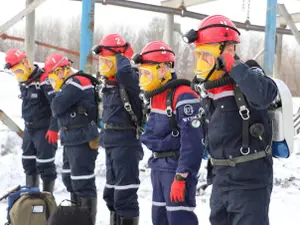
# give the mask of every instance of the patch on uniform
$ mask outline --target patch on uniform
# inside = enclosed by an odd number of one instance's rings
[[[194,109],[193,109],[192,105],[188,104],[184,106],[184,114],[188,116],[190,116],[194,113]]]
[[[190,123],[193,128],[199,128],[201,124],[201,121],[199,119],[195,119],[190,122]]]
[[[37,98],[38,96],[38,94],[36,93],[31,93],[31,98]]]

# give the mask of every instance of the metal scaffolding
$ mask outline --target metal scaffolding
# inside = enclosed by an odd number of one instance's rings
[[[176,31],[180,33],[180,26],[178,29],[178,24],[174,24],[174,16],[178,16],[183,17],[201,20],[208,15],[193,12],[186,9],[188,7],[218,0],[162,0],[160,5],[155,5],[133,1],[117,0],[71,0],[74,1],[82,1],[82,15],[81,28],[80,51],[80,69],[90,73],[92,66],[92,59],[91,50],[93,42],[94,22],[94,13],[95,3],[100,3],[103,5],[110,5],[142,10],[166,14],[166,19],[164,40],[172,46],[173,44],[173,32]],[[273,76],[273,72],[275,57],[274,58],[275,49],[276,47],[276,67],[275,74],[278,74],[281,57],[282,35],[294,35],[298,43],[300,43],[300,35],[294,23],[300,22],[300,13],[289,14],[283,4],[277,4],[277,0],[266,0],[267,7],[266,26],[252,25],[252,24],[233,21],[237,27],[241,29],[257,31],[265,33],[265,45],[263,50],[262,48],[257,56],[258,56],[264,53],[264,66],[267,74]],[[34,9],[47,0],[26,0],[26,5],[27,7],[7,22],[0,26],[0,36],[9,28],[26,16],[26,31],[25,44],[28,55],[33,58],[35,40],[34,39],[34,24],[35,26]],[[290,28],[290,30],[285,28],[287,24]],[[276,17],[277,12],[279,12],[280,16]]]

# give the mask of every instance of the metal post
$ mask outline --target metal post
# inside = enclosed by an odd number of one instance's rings
[[[283,35],[281,34],[277,34],[277,39],[276,50],[275,67],[275,71],[274,76],[275,74],[274,78],[280,79],[280,72],[282,56],[283,37]],[[282,28],[284,27],[282,26],[281,26]]]
[[[101,3],[104,5],[112,5],[116,6],[142,10],[155,12],[160,13],[174,14],[175,15],[187,18],[190,18],[194,19],[201,20],[208,16],[208,15],[189,11],[182,9],[178,9],[160,6],[158,5],[152,5],[150,4],[133,1],[125,0],[127,1],[121,0],[95,0],[96,3]],[[265,32],[265,28],[264,26],[254,25],[250,24],[250,25],[240,22],[237,21],[233,21],[235,25],[239,28],[244,29],[256,31]],[[292,35],[291,30],[278,28],[277,33],[287,34],[288,35]],[[71,0],[74,1],[83,1],[81,0]]]
[[[174,15],[170,14],[168,14],[166,15],[165,30],[164,37],[165,41],[172,49],[174,48],[173,43],[174,24]]]
[[[35,59],[34,58],[35,48],[34,50],[35,44],[35,11],[34,9],[31,13],[26,16],[26,20],[25,39],[25,52],[27,53],[27,57],[32,61],[30,62],[34,62]],[[27,7],[35,0],[26,0],[26,7]]]
[[[92,54],[91,49],[93,44],[94,24],[94,16],[95,0],[86,0],[82,1],[82,16],[81,27],[80,48],[80,69],[88,73],[92,73]]]
[[[274,59],[275,51],[276,28],[276,22],[277,4],[277,0],[267,0],[267,14],[266,18],[265,37],[265,46],[264,65],[265,71],[268,76],[273,76]]]

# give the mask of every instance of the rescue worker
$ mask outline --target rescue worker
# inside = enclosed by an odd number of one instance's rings
[[[233,22],[223,15],[214,15],[203,19],[197,30],[191,30],[185,37],[185,41],[195,44],[196,67],[195,71],[197,75],[196,80],[198,80],[194,86],[202,95],[208,123],[207,143],[213,169],[213,187],[210,202],[211,211],[210,218],[211,225],[247,225],[251,224],[269,225],[268,213],[273,181],[272,154],[271,150],[272,132],[267,112],[267,108],[277,96],[277,88],[275,82],[264,74],[262,70],[257,67],[250,67],[239,59],[235,54],[236,45],[240,43],[240,34]]]
[[[138,74],[132,68],[129,59],[133,55],[133,50],[129,43],[121,36],[117,34],[107,34],[93,50],[94,54],[99,55],[99,71],[105,84],[102,91],[103,107],[103,113],[102,117],[103,125],[101,140],[106,152],[106,182],[103,195],[103,198],[106,202],[107,206],[110,211],[110,224],[127,225],[137,225],[139,220],[139,209],[137,192],[140,185],[139,174],[139,162],[143,157],[143,150],[138,136],[142,117],[142,102],[139,97],[140,89],[138,85]]]
[[[174,70],[175,60],[175,54],[166,43],[159,41],[155,41],[149,43],[145,46],[140,54],[133,57],[133,61],[139,65],[139,85],[145,94],[154,93],[150,96],[151,108],[145,131],[141,138],[143,144],[153,152],[148,162],[151,169],[151,180],[153,189],[152,202],[152,221],[153,225],[179,225],[183,224],[198,225],[197,215],[193,212],[196,205],[195,195],[196,197],[197,175],[200,166],[203,153],[201,141],[202,137],[201,118],[200,114],[202,110],[197,93],[191,90],[190,86],[182,85],[180,80],[178,80]]]
[[[26,186],[35,187],[39,187],[39,173],[43,182],[43,190],[53,193],[55,181],[57,176],[55,162],[55,155],[57,147],[58,133],[58,128],[56,119],[52,115],[50,105],[55,93],[50,84],[46,74],[44,72],[38,65],[32,63],[27,57],[26,53],[18,49],[14,48],[7,51],[5,59],[6,62],[5,69],[9,69],[16,77],[19,83],[21,93],[20,97],[22,100],[22,117],[24,120],[25,126],[22,147],[23,152],[22,157],[22,162],[25,174],[26,174]]]
[[[46,58],[44,68],[47,73],[52,86],[57,93],[51,104],[51,108],[54,116],[57,117],[60,133],[61,144],[64,146],[63,157],[63,167],[62,176],[63,182],[71,196],[71,200],[76,202],[88,209],[92,216],[93,222],[95,224],[97,208],[97,192],[95,182],[95,176],[94,172],[96,159],[98,154],[98,139],[99,135],[97,121],[98,106],[95,97],[94,87],[88,78],[82,76],[85,74],[81,71],[74,73],[71,68],[71,62],[63,54],[55,53],[50,55]]]

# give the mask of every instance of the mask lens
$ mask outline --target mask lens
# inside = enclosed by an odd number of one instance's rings
[[[16,65],[12,68],[11,67],[11,71],[16,77],[19,82],[22,82],[27,80],[30,74],[31,73],[27,70],[26,69],[23,63]]]
[[[154,77],[153,73],[150,69],[141,67],[139,69],[140,82],[140,86],[144,86],[149,85],[152,81]]]
[[[211,70],[213,67],[215,63],[215,58],[212,52],[205,50],[201,50],[197,49],[195,50],[195,54],[196,72],[200,74],[203,73],[205,73]]]
[[[113,61],[110,59],[105,57],[101,57],[100,55],[99,60],[99,72],[102,73],[109,72],[113,67]]]

